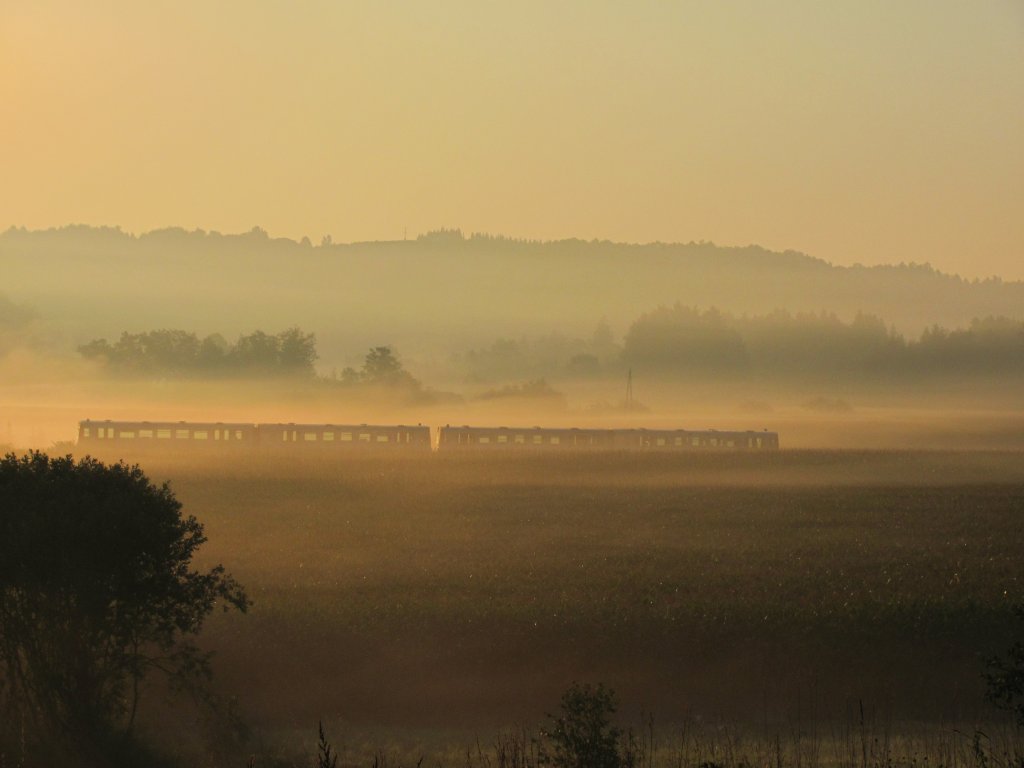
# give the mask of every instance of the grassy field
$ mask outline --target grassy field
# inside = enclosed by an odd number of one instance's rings
[[[356,733],[484,733],[541,720],[572,681],[603,682],[618,691],[627,719],[653,712],[660,723],[725,722],[769,727],[848,722],[861,705],[887,722],[967,723],[990,715],[983,702],[982,658],[1007,647],[1012,631],[1011,606],[1024,598],[1024,453],[783,451],[764,455],[440,456],[291,461],[268,457],[219,464],[154,456],[141,462],[153,480],[168,479],[186,510],[207,525],[201,564],[223,563],[247,588],[255,603],[249,615],[217,615],[204,631],[204,643],[216,652],[217,688],[238,698],[242,715],[265,733],[309,732],[320,718]]]

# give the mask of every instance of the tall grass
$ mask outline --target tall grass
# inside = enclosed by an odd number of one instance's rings
[[[657,727],[651,717],[626,730],[629,746],[621,760],[622,768],[1021,768],[1024,764],[1024,732],[1003,720],[990,721],[983,726],[963,727],[945,724],[897,723],[861,711],[848,721],[817,723],[790,723],[784,728],[762,730],[734,724],[689,720],[672,727]],[[406,768],[426,766],[441,768],[551,768],[539,746],[540,733],[526,728],[502,730],[489,739],[477,737],[468,743],[387,745],[336,753],[341,767],[368,766],[375,768]],[[281,768],[303,765],[305,758],[297,757],[290,760],[256,758],[256,767]],[[324,731],[314,765],[322,768]]]

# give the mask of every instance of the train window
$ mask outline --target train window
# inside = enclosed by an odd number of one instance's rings
[[[304,441],[316,441],[318,437],[317,432],[304,432],[303,437]]]
[[[208,440],[208,430],[195,430],[192,435],[193,439],[202,440]]]
[[[759,436],[756,440],[757,448],[761,448],[763,444],[763,439]]]
[[[543,441],[543,436],[541,435],[533,435],[533,440],[531,441],[535,444],[541,444]]]
[[[90,431],[91,431],[89,427],[85,427],[83,428],[82,429],[82,435],[85,439],[90,437]]]
[[[376,436],[376,441],[379,442],[389,442],[389,436],[385,434],[380,434]]]
[[[102,428],[98,428],[97,435],[97,437],[101,439],[105,437],[105,428],[101,427]]]
[[[656,445],[658,446],[662,446],[662,447],[666,445],[666,441],[665,438],[659,437],[660,438],[656,438]]]
[[[558,436],[551,436],[550,440],[550,444],[555,445],[556,445],[560,444],[560,437]]]
[[[343,442],[351,442],[353,439],[353,434],[350,432],[341,432],[340,435],[340,440]]]
[[[167,439],[171,438],[171,429],[157,429],[156,432],[156,437],[159,439]]]
[[[135,431],[123,431],[119,434],[121,438],[130,439],[135,439]]]
[[[283,430],[282,435],[282,441],[287,441],[288,439],[288,432]]]
[[[241,430],[236,430],[235,433],[235,439],[240,440],[241,440],[243,435]]]
[[[176,429],[174,435],[176,439],[188,439],[190,434],[190,430],[186,429]]]
[[[221,439],[221,430],[217,429],[218,430],[214,430],[214,439],[218,441]]]
[[[684,442],[682,437],[675,437],[674,440],[674,445],[678,447],[679,447],[683,446]]]
[[[322,437],[323,441],[329,442],[335,440],[335,433],[332,431],[325,431]]]
[[[495,442],[503,444],[508,443],[508,436],[506,435],[498,435]]]
[[[731,439],[730,439],[726,441],[727,448],[728,447],[735,447],[735,441]]]
[[[700,445],[700,438],[697,436],[693,436],[695,437],[692,437],[690,442],[693,447],[699,447]]]
[[[477,442],[483,444],[490,443],[491,441],[489,436],[479,436]]]
[[[710,439],[710,443],[713,447],[718,445],[718,440],[715,436]]]
[[[360,433],[358,437],[359,441],[366,442],[371,442],[371,433]]]
[[[525,442],[525,436],[521,434],[518,434],[514,436],[514,442],[517,444],[524,444]]]

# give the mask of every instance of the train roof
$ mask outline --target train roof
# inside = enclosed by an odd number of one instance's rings
[[[196,428],[200,429],[209,428],[232,428],[277,427],[293,429],[350,429],[354,430],[363,429],[430,429],[423,425],[381,425],[359,424],[307,423],[290,423],[219,422],[167,421],[99,420],[86,419],[79,422],[81,426],[109,426],[118,427],[129,426],[151,428]]]
[[[460,430],[500,431],[563,433],[570,432],[607,432],[630,433],[669,434],[718,434],[722,435],[775,434],[768,430],[728,430],[706,429],[666,428],[627,427],[610,428],[602,427],[541,427],[537,426],[527,427],[451,425],[446,425],[441,429]]]
[[[344,424],[322,423],[259,423],[258,427],[276,427],[292,429],[337,429],[356,430],[363,429],[376,430],[399,429],[430,429],[430,427],[420,424],[413,425],[397,424],[380,425],[370,424]]]

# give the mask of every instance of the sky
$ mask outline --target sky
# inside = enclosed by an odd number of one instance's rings
[[[535,239],[592,238],[631,242],[700,241],[799,250],[838,264],[921,262],[968,277],[1024,278],[1024,8],[1020,0],[886,0],[741,2],[732,0],[522,0],[518,2],[361,0],[147,0],[1,0],[0,5],[0,227],[42,228],[73,223],[118,226],[137,233],[169,225],[237,233],[259,225],[275,236],[346,241],[397,239],[444,227]]]

